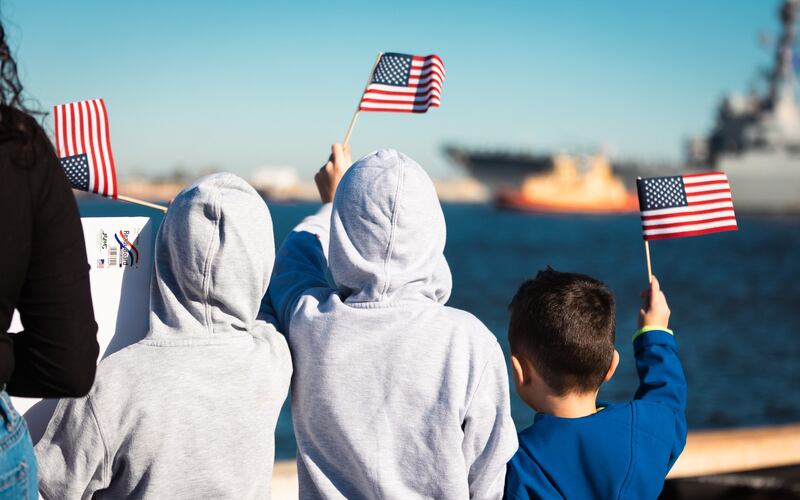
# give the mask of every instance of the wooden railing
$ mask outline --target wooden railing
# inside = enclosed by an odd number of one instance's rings
[[[736,472],[800,464],[800,424],[793,425],[690,432],[685,449],[668,476],[669,479]]]
[[[720,474],[800,464],[800,424],[793,425],[708,431],[689,432],[686,448],[668,476],[672,479]],[[273,498],[297,498],[297,471],[294,459],[276,462],[273,477]]]

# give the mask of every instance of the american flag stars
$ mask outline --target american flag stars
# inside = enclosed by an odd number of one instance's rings
[[[380,58],[359,104],[359,111],[403,112],[425,113],[430,107],[439,107],[445,72],[442,60],[437,55],[420,56],[395,53],[383,53]]]
[[[682,177],[678,176],[662,177],[644,179],[644,210],[678,207],[687,205],[685,189]]]
[[[705,172],[678,176],[637,179],[637,186],[641,211],[643,234],[645,240],[650,240],[699,235],[723,231],[734,231],[738,229],[733,206],[731,190],[727,177],[723,172]]]
[[[407,86],[411,68],[412,56],[399,54],[385,54],[381,59],[376,69],[373,81],[375,83],[399,86]]]
[[[84,191],[89,191],[89,164],[86,153],[77,155],[66,157],[60,159],[61,165],[69,181],[73,188]]]

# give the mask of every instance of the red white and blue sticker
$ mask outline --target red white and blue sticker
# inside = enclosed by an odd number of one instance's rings
[[[138,247],[137,238],[142,229],[137,227],[135,228],[119,228],[110,233],[102,229],[98,230],[96,241],[96,255],[90,261],[94,264],[93,268],[100,269],[138,268],[140,261],[140,251]]]

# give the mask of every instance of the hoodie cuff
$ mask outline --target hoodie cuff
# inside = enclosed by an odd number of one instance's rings
[[[329,221],[332,213],[332,202],[327,203],[323,203],[316,213],[316,216],[323,217]]]
[[[645,326],[635,332],[632,340],[634,344],[649,343],[658,343],[658,339],[663,339],[674,343],[674,334],[672,330],[668,328],[656,326]],[[653,332],[646,336],[649,332]]]

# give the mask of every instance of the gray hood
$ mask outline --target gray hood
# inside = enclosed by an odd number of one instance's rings
[[[223,173],[204,177],[180,193],[172,203],[158,233],[155,245],[155,268],[150,297],[150,330],[148,337],[187,338],[208,337],[253,331],[261,299],[267,290],[275,256],[272,222],[266,203],[248,183],[236,175]]]
[[[293,229],[279,249],[268,297],[290,345],[295,376],[292,381],[292,418],[297,444],[299,494],[301,499],[390,498],[502,498],[506,464],[518,447],[509,407],[508,378],[503,353],[494,335],[472,314],[442,305],[451,291],[451,276],[443,255],[446,235],[444,217],[431,180],[417,163],[395,150],[380,150],[352,164],[338,186],[333,204],[325,204]]]
[[[274,457],[274,432],[292,373],[291,355],[286,340],[273,326],[255,318],[273,269],[274,247],[270,214],[263,200],[246,182],[233,174],[219,174],[203,178],[175,198],[160,228],[155,245],[155,268],[151,289],[150,331],[147,337],[108,356],[99,363],[94,384],[87,398],[62,399],[36,451],[42,497],[49,499],[109,499],[192,498],[269,499]]]
[[[347,303],[389,302],[399,300],[425,298],[445,304],[451,292],[452,280],[449,268],[443,254],[446,238],[445,220],[432,182],[424,170],[413,160],[400,152],[389,149],[376,151],[353,164],[339,184],[333,205],[329,249],[330,270],[337,288]]]

